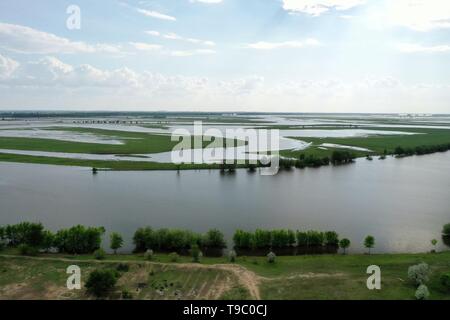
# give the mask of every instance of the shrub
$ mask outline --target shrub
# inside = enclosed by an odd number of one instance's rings
[[[440,280],[442,284],[447,290],[448,291],[450,291],[450,272],[446,272],[448,273],[445,273],[440,276]]]
[[[118,233],[116,232],[114,232],[110,234],[110,247],[114,252],[114,254],[116,254],[118,249],[122,247],[123,244],[123,240],[122,236]]]
[[[151,249],[147,249],[145,253],[144,254],[144,259],[149,261],[153,260],[154,254],[153,250]]]
[[[100,249],[95,250],[93,254],[95,259],[100,260],[106,259],[105,258],[106,254],[104,250],[100,248]]]
[[[77,225],[68,229],[61,229],[56,233],[54,241],[54,245],[58,248],[60,252],[75,254],[91,253],[100,248],[101,242],[101,236],[104,234],[105,230],[103,227],[85,227],[81,225]]]
[[[169,254],[169,260],[172,262],[177,262],[179,261],[179,257],[178,253],[174,252],[173,252]]]
[[[228,253],[228,258],[229,262],[234,263],[236,259],[237,254],[236,253],[234,250],[230,250]]]
[[[275,263],[276,257],[275,253],[273,252],[269,252],[267,255],[267,259],[268,263]]]
[[[112,270],[107,269],[105,270],[95,270],[90,273],[85,285],[86,289],[87,289],[88,293],[95,295],[97,297],[103,297],[107,296],[114,287],[117,281],[117,274]]]
[[[419,264],[408,267],[408,277],[418,285],[421,285],[426,283],[429,279],[429,274],[430,272],[428,264],[424,263]]]
[[[37,248],[28,244],[20,244],[18,247],[19,253],[22,255],[32,256],[36,256],[38,253],[39,252]]]
[[[193,261],[199,263],[202,256],[202,253],[198,245],[197,244],[193,244],[191,247],[190,252],[191,250],[191,254]]]
[[[116,266],[116,270],[119,272],[128,272],[129,270],[129,265],[125,263],[120,263]]]
[[[350,245],[351,243],[349,239],[345,238],[339,241],[339,245],[343,250],[344,255],[346,253],[346,249],[351,246]]]
[[[426,285],[421,284],[417,289],[415,293],[415,295],[416,299],[421,300],[425,300],[429,298],[430,294],[428,289]]]
[[[122,290],[122,291],[121,295],[122,299],[126,300],[130,300],[134,298],[133,297],[132,293],[131,293],[127,290]]]

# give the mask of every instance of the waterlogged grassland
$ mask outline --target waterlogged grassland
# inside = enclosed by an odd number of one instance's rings
[[[101,169],[122,170],[183,170],[216,169],[220,169],[219,164],[185,164],[163,163],[142,161],[104,160],[87,160],[79,159],[61,158],[53,157],[35,156],[14,154],[0,153],[0,161],[9,162],[43,164],[56,165],[75,166],[97,168]],[[245,165],[237,165],[236,168],[241,168],[246,167]]]
[[[155,153],[171,151],[180,141],[172,141],[170,135],[157,134],[125,131],[72,127],[59,128],[47,129],[48,130],[63,130],[68,132],[87,133],[120,140],[124,144],[113,144],[91,143],[77,142],[58,140],[33,138],[11,137],[0,137],[0,149],[8,149],[72,153],[109,154],[125,155],[134,154],[140,154]],[[214,146],[214,141],[203,141],[203,147],[208,147],[212,142]],[[234,143],[238,145],[242,144],[242,141],[235,140]],[[191,145],[194,146],[194,136],[191,139]]]
[[[280,153],[284,156],[297,158],[301,154],[309,155],[309,154],[325,156],[330,156],[334,148],[327,148],[328,150],[319,149],[318,146],[324,143],[336,144],[354,147],[365,148],[373,152],[368,152],[352,150],[350,151],[357,156],[363,156],[369,154],[375,154],[382,155],[385,149],[389,155],[393,153],[395,148],[399,146],[403,148],[414,148],[420,146],[431,146],[450,143],[450,129],[420,128],[392,128],[386,127],[382,128],[374,127],[362,127],[360,128],[371,130],[400,131],[410,133],[418,133],[411,135],[371,135],[367,137],[324,138],[308,137],[290,137],[293,139],[301,140],[312,144],[307,150],[289,151],[283,151]]]
[[[424,262],[431,267],[431,276],[427,285],[431,294],[430,299],[450,299],[450,292],[445,289],[439,280],[441,273],[450,271],[450,252],[413,254],[339,255],[295,256],[277,257],[275,263],[269,264],[264,257],[237,257],[235,264],[228,263],[226,258],[203,258],[200,264],[192,263],[190,257],[179,257],[178,262],[172,262],[168,254],[156,254],[152,262],[145,262],[143,255],[107,255],[105,260],[95,262],[92,255],[79,255],[75,256],[54,254],[42,255],[36,258],[12,256],[13,251],[7,249],[0,258],[0,298],[25,299],[84,299],[91,298],[82,290],[68,291],[65,286],[67,275],[65,271],[68,265],[77,264],[82,268],[82,281],[93,269],[104,268],[114,268],[120,263],[129,264],[129,272],[122,273],[112,297],[119,299],[122,289],[132,293],[134,299],[251,299],[250,290],[258,292],[259,297],[265,299],[413,299],[416,287],[407,277],[408,266]],[[366,270],[369,265],[378,265],[381,269],[381,290],[368,290],[366,286],[367,275]]]

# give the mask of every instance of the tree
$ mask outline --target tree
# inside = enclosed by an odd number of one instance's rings
[[[326,231],[324,237],[325,235],[325,244],[328,246],[335,246],[337,247],[339,243],[339,235],[334,231]]]
[[[350,245],[351,243],[349,239],[345,238],[339,241],[339,246],[343,249],[343,253],[346,254],[346,250]]]
[[[450,223],[444,225],[442,233],[442,238],[443,242],[445,245],[450,247]]]
[[[204,243],[203,243],[206,247],[213,248],[217,248],[222,249],[226,247],[226,243],[224,239],[224,236],[222,232],[216,229],[210,229],[206,234],[204,238]]]
[[[373,248],[375,244],[375,238],[373,236],[369,235],[365,238],[364,243],[364,245],[367,249],[368,247],[369,252],[367,253],[371,254],[370,253],[371,248]]]
[[[85,227],[81,225],[77,225],[68,229],[62,229],[57,232],[54,238],[54,244],[60,252],[75,254],[91,253],[96,250],[100,248],[101,242],[101,238],[105,231],[104,227]]]
[[[110,247],[114,252],[114,254],[116,254],[118,249],[122,247],[123,243],[123,239],[121,235],[119,233],[115,232],[112,232],[110,236]]]
[[[87,281],[86,282],[85,286],[88,292],[98,297],[103,297],[107,296],[109,292],[113,289],[117,281],[117,273],[112,270],[106,269],[108,270],[95,270],[90,273]]]
[[[434,250],[433,248],[432,252],[436,252],[436,246],[438,242],[436,239],[432,239],[431,242],[432,246],[433,244]]]

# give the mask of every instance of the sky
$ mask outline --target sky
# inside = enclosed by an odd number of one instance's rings
[[[73,110],[186,111],[311,112],[450,113],[450,1],[446,0],[144,0],[97,1],[82,0],[1,0],[0,5],[0,110]]]

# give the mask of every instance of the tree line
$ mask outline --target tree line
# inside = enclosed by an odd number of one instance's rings
[[[89,254],[95,252],[100,255],[104,255],[101,245],[105,227],[87,227],[80,225],[61,229],[54,233],[45,229],[42,223],[22,222],[14,225],[0,226],[0,250],[5,246],[18,247],[23,254],[35,254],[42,250],[47,251],[54,249],[61,253],[76,254]],[[350,240],[345,238],[339,239],[338,233],[334,231],[295,231],[288,229],[281,229],[269,230],[257,229],[253,232],[237,229],[233,236],[233,248],[241,254],[266,254],[268,249],[279,254],[336,253],[339,247],[345,251],[350,245]],[[172,252],[182,254],[190,254],[195,249],[210,256],[221,256],[227,245],[223,233],[217,229],[212,229],[203,234],[181,229],[154,229],[150,227],[143,227],[136,230],[133,237],[134,252]],[[110,247],[114,252],[123,246],[123,237],[114,231],[110,236]],[[442,239],[444,244],[450,247],[450,224],[446,224],[442,231]],[[364,246],[370,250],[375,244],[375,238],[369,235],[364,240]],[[432,243],[436,244],[437,240],[433,239]]]
[[[137,252],[143,252],[147,250],[152,250],[156,251],[185,253],[189,251],[194,244],[204,251],[219,250],[226,248],[226,242],[223,233],[216,229],[212,229],[204,234],[192,232],[193,231],[178,229],[169,229],[165,228],[159,229],[154,229],[150,227],[139,228],[134,234],[133,241],[135,246],[134,251]]]
[[[40,250],[48,251],[52,248],[56,248],[60,253],[78,254],[91,253],[101,247],[101,238],[105,231],[104,227],[87,227],[79,225],[66,229],[61,229],[54,233],[45,229],[42,223],[22,222],[13,225],[0,226],[0,246],[20,247],[29,252]]]
[[[394,154],[398,157],[402,157],[416,155],[422,155],[434,153],[439,152],[444,152],[450,150],[450,143],[446,143],[448,144],[429,145],[425,145],[413,147],[406,148],[399,146],[394,149]]]
[[[238,230],[234,233],[233,240],[235,249],[241,252],[256,251],[271,249],[279,252],[283,252],[283,249],[297,249],[313,251],[319,253],[321,250],[325,252],[330,251],[337,251],[339,244],[339,235],[334,231],[329,231],[323,232],[311,230],[306,232],[289,230],[290,229],[264,230],[258,229],[253,232]]]

